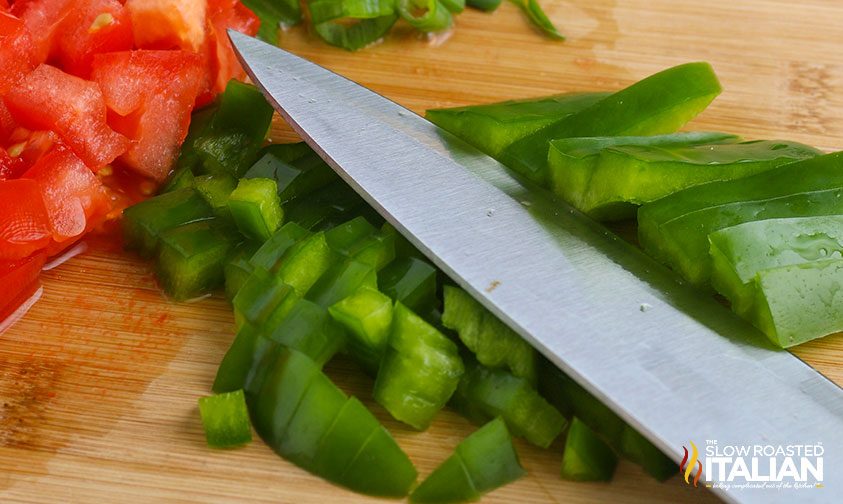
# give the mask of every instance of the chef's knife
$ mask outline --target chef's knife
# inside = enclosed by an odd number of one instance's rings
[[[827,476],[840,473],[843,456],[843,390],[786,351],[771,348],[757,332],[711,299],[679,284],[671,274],[611,232],[536,188],[528,188],[510,175],[502,165],[401,106],[353,82],[294,55],[241,34],[229,33],[246,71],[283,117],[359,194],[450,277],[562,369],[678,462],[691,441],[704,453],[707,443],[778,445],[822,443],[824,450],[825,487],[805,490],[714,489],[723,499],[735,502],[843,502],[843,482]]]

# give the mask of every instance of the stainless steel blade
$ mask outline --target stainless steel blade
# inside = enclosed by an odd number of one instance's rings
[[[756,332],[711,299],[678,284],[671,274],[615,235],[540,191],[526,189],[497,162],[460,142],[415,114],[369,90],[301,58],[233,31],[231,37],[249,74],[285,119],[349,184],[445,272],[562,369],[678,461],[691,440],[702,449],[707,439],[724,443],[824,444],[825,488],[797,491],[714,489],[722,498],[735,502],[843,502],[843,481],[835,475],[843,454],[843,390],[787,352],[770,348]]]

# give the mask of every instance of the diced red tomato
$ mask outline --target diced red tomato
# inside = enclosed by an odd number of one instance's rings
[[[17,178],[27,169],[21,158],[10,155],[6,149],[0,147],[0,180],[12,179]]]
[[[230,79],[245,79],[245,72],[236,57],[227,34],[229,28],[254,36],[258,31],[260,24],[259,18],[237,0],[209,0],[207,25],[208,39],[207,51],[209,64],[210,88],[213,94],[222,93]]]
[[[4,12],[8,12],[10,6],[7,0],[0,0],[0,11]]]
[[[34,293],[38,284],[38,276],[46,260],[46,254],[42,251],[25,258],[16,261],[0,260],[0,283],[3,287],[0,291],[0,321],[4,320],[23,302]]]
[[[32,58],[33,48],[31,39],[24,22],[20,19],[8,13],[0,12],[0,95],[4,94],[21,79],[24,75],[32,70],[35,66]]]
[[[32,38],[34,47],[33,58],[36,65],[47,61],[54,48],[57,30],[77,4],[86,0],[17,0],[12,5],[12,13],[20,17],[24,22]]]
[[[0,99],[0,142],[5,142],[9,137],[16,126],[11,114],[6,107],[2,99]]]
[[[118,0],[91,0],[78,4],[66,18],[58,30],[56,40],[56,58],[63,70],[71,74],[88,78],[93,57],[96,53],[129,50],[133,47],[133,33],[128,11]]]
[[[197,52],[204,46],[205,38],[206,1],[186,0],[127,0],[125,4],[130,13],[133,27],[135,44],[138,48],[147,49],[170,49],[177,48]]]
[[[34,165],[43,155],[52,149],[55,145],[60,143],[58,136],[51,131],[37,131],[31,132],[22,128],[18,128],[12,135],[10,140],[11,144],[9,151],[20,163],[19,175],[21,175]]]
[[[26,257],[42,249],[48,245],[52,235],[49,227],[49,223],[40,188],[36,181],[27,179],[0,180],[0,260],[18,260]]]
[[[196,54],[180,50],[164,51],[139,50],[98,55],[94,63],[93,79],[101,85],[108,107],[115,113],[110,116],[110,124],[135,142],[120,159],[130,168],[139,173],[160,181],[164,180],[171,170],[188,129],[193,105],[203,85],[205,73],[201,57]]]
[[[93,222],[107,214],[109,209],[108,199],[100,181],[71,150],[59,146],[41,157],[36,164],[24,174],[23,178],[37,181],[42,191],[42,195],[50,224],[53,240],[60,243],[79,236],[92,226]]]
[[[5,102],[14,119],[22,125],[31,129],[53,130],[91,169],[96,171],[112,161],[129,148],[129,140],[112,130],[106,123],[106,108],[102,93],[96,83],[86,81],[48,65],[41,65],[27,76],[5,96]]]

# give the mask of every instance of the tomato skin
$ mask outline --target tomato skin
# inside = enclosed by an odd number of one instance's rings
[[[69,148],[92,169],[96,171],[112,161],[128,149],[130,140],[112,130],[106,123],[106,108],[103,96],[97,84],[65,73],[54,67],[42,64],[27,76],[4,97],[5,103],[15,120],[25,128],[54,131]]]
[[[12,5],[12,13],[21,18],[25,24],[32,38],[33,46],[33,61],[36,65],[47,61],[54,49],[56,33],[61,25],[77,4],[86,0],[17,0]]]
[[[27,73],[35,67],[32,55],[34,48],[28,30],[22,20],[8,13],[0,12],[0,70],[0,95],[4,94],[19,81]]]
[[[38,284],[38,276],[46,261],[46,253],[38,252],[26,258],[12,261],[6,260],[0,260],[0,283],[3,287],[0,291],[0,321],[4,320],[23,302],[34,293]]]
[[[108,213],[109,201],[100,181],[72,151],[61,146],[52,150],[40,158],[21,178],[34,180],[38,182],[49,220],[53,241],[60,243],[78,237],[91,227],[88,222]]]
[[[57,31],[55,57],[63,70],[71,74],[86,78],[90,75],[92,61],[95,54],[116,51],[130,50],[134,43],[131,21],[128,10],[118,0],[91,0],[78,4],[65,19]]]
[[[98,55],[94,61],[93,79],[100,85],[109,109],[115,113],[109,115],[109,122],[113,128],[132,139],[134,143],[120,159],[127,166],[138,173],[152,178],[159,182],[164,180],[172,168],[188,130],[193,105],[203,85],[205,72],[200,55],[180,50],[162,51],[138,50]]]
[[[46,208],[42,199],[40,187],[36,181],[27,179],[0,180],[0,260],[18,260],[26,257],[42,249],[48,245],[52,236],[49,226]]]

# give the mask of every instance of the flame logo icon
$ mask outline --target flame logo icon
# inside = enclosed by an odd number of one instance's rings
[[[698,483],[703,473],[702,464],[699,458],[699,453],[695,444],[691,440],[690,444],[692,449],[690,455],[690,461],[689,458],[689,452],[687,448],[683,446],[684,454],[682,461],[680,463],[679,468],[680,474],[684,474],[684,479],[687,484],[691,484],[689,478],[695,466],[699,468],[693,479],[693,483],[694,487],[698,487]]]

